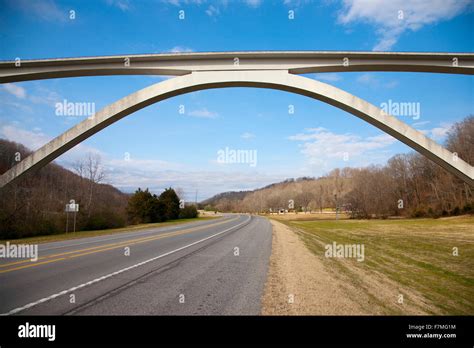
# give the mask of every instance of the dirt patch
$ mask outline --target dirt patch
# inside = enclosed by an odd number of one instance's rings
[[[384,275],[377,272],[366,272],[352,266],[350,261],[329,260],[322,255],[315,254],[308,249],[303,241],[292,229],[277,221],[271,220],[273,227],[272,251],[268,276],[263,297],[262,314],[267,315],[376,315],[399,314],[433,314],[431,305],[427,300],[414,291],[401,290],[399,286]],[[404,303],[398,303],[400,293],[404,295]]]

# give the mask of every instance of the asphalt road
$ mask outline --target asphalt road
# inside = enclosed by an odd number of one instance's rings
[[[271,249],[271,225],[266,219],[244,215],[228,215],[222,218],[179,225],[76,240],[39,244],[39,261],[12,259],[0,259],[0,314],[22,314],[129,315],[194,315],[259,314]]]

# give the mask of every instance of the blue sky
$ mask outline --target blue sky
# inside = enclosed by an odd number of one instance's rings
[[[148,53],[259,50],[352,50],[474,52],[474,7],[472,1],[437,0],[425,1],[369,1],[357,0],[335,1],[206,1],[188,0],[148,1],[105,0],[101,1],[22,1],[0,1],[0,56],[2,60]],[[198,200],[223,191],[255,188],[290,177],[320,176],[337,167],[382,164],[395,154],[412,151],[411,149],[354,116],[323,103],[300,96],[273,90],[235,88],[201,91],[167,100],[137,112],[98,133],[59,158],[57,163],[69,167],[90,152],[100,154],[108,182],[128,192],[140,187],[148,187],[158,193],[167,186],[180,187],[190,200],[198,190]],[[55,115],[55,104],[62,101],[94,103],[97,110],[137,90],[164,80],[157,76],[110,76],[57,79],[0,85],[0,137],[19,142],[34,150],[82,120],[83,116],[68,117]],[[401,119],[442,144],[449,126],[474,112],[474,80],[472,76],[421,73],[370,73],[311,74],[307,76],[342,88],[378,106],[389,101],[419,103],[420,117],[401,115]],[[257,165],[218,163],[218,151],[226,148],[257,151]],[[289,11],[294,11],[295,19],[288,19]],[[179,20],[179,11],[184,11],[185,19]],[[179,113],[180,104],[186,108],[184,114]],[[294,114],[288,113],[290,104],[294,107]]]

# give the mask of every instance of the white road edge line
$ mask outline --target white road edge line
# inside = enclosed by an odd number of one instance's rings
[[[138,267],[153,261],[164,257],[200,243],[229,231],[247,223],[251,219],[250,215],[247,220],[237,225],[197,241],[166,253],[141,262],[123,269],[117,271],[71,288],[57,293],[28,304],[24,306],[11,310],[6,313],[0,314],[0,316],[5,316],[12,315],[50,300],[93,284],[127,271]]]

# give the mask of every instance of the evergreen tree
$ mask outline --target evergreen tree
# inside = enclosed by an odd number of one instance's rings
[[[159,197],[159,201],[164,203],[165,207],[165,216],[167,220],[172,220],[177,219],[179,218],[180,206],[179,208],[180,202],[179,198],[176,192],[171,188],[167,188]]]

